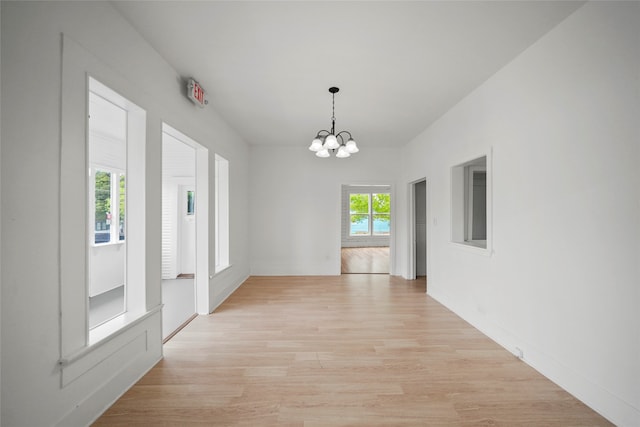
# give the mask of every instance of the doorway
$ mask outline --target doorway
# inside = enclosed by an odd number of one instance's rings
[[[341,243],[341,274],[390,274],[391,210],[391,185],[342,185],[342,220]]]
[[[409,262],[409,279],[426,278],[427,274],[427,184],[425,178],[410,184],[410,210],[411,214],[410,229],[410,240],[411,244]]]
[[[162,140],[162,265],[163,341],[166,341],[196,316],[200,305],[204,306],[204,312],[208,314],[208,253],[206,249],[208,245],[208,211],[207,190],[208,174],[206,164],[208,153],[206,149],[178,131],[165,124],[163,127]]]

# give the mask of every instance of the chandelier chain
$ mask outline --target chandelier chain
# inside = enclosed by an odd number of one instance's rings
[[[335,93],[332,93],[332,115],[331,120],[334,121],[335,121]]]

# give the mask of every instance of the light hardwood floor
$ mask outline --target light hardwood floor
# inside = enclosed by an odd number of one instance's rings
[[[341,248],[341,272],[344,274],[362,273],[371,274],[389,274],[389,247],[358,247],[356,248]]]
[[[164,358],[97,421],[95,426],[181,426],[196,425],[219,426],[492,426],[602,426],[610,424],[604,419],[426,295],[424,280],[408,281],[386,275],[345,275],[334,277],[251,277],[213,315],[197,317],[164,346]]]

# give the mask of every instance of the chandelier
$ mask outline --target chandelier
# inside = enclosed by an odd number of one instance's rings
[[[335,94],[339,91],[339,87],[332,87],[328,89],[332,96],[332,122],[331,131],[325,130],[318,131],[309,148],[311,151],[315,152],[317,157],[330,157],[330,151],[336,153],[336,157],[341,158],[348,158],[351,154],[359,152],[359,150],[349,131],[341,131],[335,134]],[[348,135],[348,138],[345,144],[345,136]]]

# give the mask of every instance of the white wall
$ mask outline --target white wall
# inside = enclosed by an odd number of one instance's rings
[[[522,348],[525,361],[620,426],[640,426],[640,205],[639,201],[640,119],[640,3],[600,3],[586,4],[457,105],[403,150],[401,187],[426,175],[428,186],[428,293],[510,350]],[[493,255],[483,256],[450,243],[450,167],[493,150]],[[401,211],[398,227],[399,267],[407,266],[407,216]],[[407,191],[400,192],[399,210],[407,210]]]
[[[252,147],[250,156],[251,172],[251,271],[253,275],[340,275],[341,220],[342,184],[390,184],[392,188],[392,231],[391,244],[393,248],[394,218],[394,192],[399,163],[399,151],[368,147],[364,140],[360,144],[360,152],[347,159],[327,158],[317,158],[302,142],[299,148],[274,148]]]
[[[2,207],[1,323],[2,345],[1,425],[7,426],[86,425],[123,392],[161,357],[160,313],[153,314],[126,332],[122,337],[136,337],[128,344],[115,339],[97,349],[91,348],[77,363],[65,368],[65,378],[58,364],[61,357],[60,302],[60,216],[60,174],[59,168],[61,123],[61,33],[78,43],[101,63],[103,72],[135,88],[135,94],[124,93],[147,111],[146,180],[146,304],[148,309],[159,306],[161,299],[161,133],[163,120],[209,148],[209,168],[213,170],[214,153],[221,153],[231,163],[231,215],[235,222],[231,229],[231,268],[210,281],[211,308],[216,296],[231,293],[249,273],[248,231],[248,147],[210,108],[200,109],[185,98],[182,78],[135,31],[107,2],[2,2],[2,48],[1,187]],[[210,254],[213,261],[213,236],[210,230]],[[98,359],[102,362],[86,368]],[[214,188],[211,175],[210,189]]]

